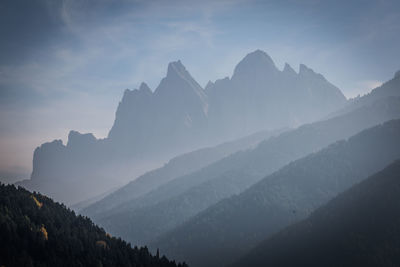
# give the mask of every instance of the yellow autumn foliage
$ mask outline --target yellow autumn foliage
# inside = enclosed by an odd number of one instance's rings
[[[43,206],[43,203],[39,202],[35,196],[33,195],[31,195],[31,197],[34,201],[36,205],[37,205],[39,209]]]
[[[46,239],[44,240],[48,240],[48,234],[46,229],[43,224],[42,227],[40,229],[41,233],[42,231],[43,237]]]

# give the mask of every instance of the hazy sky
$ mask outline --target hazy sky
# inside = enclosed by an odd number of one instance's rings
[[[400,67],[400,0],[321,1],[315,0],[291,1],[246,1],[242,0],[224,1],[79,0],[1,0],[0,7],[0,176],[6,172],[28,174],[31,170],[31,163],[34,148],[44,142],[56,139],[65,139],[70,129],[86,132],[92,132],[98,137],[105,137],[113,122],[115,110],[125,88],[136,88],[144,80],[153,90],[165,74],[168,62],[180,59],[197,81],[203,86],[209,81],[231,75],[234,67],[247,53],[257,49],[265,50],[281,69],[286,61],[298,70],[298,63],[303,63],[321,73],[349,97],[365,93],[383,81],[390,79]]]

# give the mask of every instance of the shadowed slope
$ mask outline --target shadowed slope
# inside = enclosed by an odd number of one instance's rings
[[[308,218],[285,229],[260,244],[246,256],[232,266],[282,266],[400,266],[400,260],[400,211],[400,161],[396,161],[381,171],[349,189],[312,213]]]
[[[273,174],[266,177],[240,194],[224,200],[209,208],[154,242],[153,247],[158,247],[164,251],[170,256],[187,261],[192,266],[221,266],[232,262],[259,242],[286,226],[305,217],[312,211],[349,187],[381,169],[394,160],[400,157],[400,120],[394,120],[381,125],[368,129],[352,137],[347,141],[340,141],[318,152],[291,163]]]
[[[115,235],[121,236],[135,244],[147,244],[167,231],[172,229],[222,199],[241,192],[264,177],[288,163],[320,149],[338,140],[349,137],[366,128],[394,118],[400,118],[400,98],[398,99],[387,99],[358,109],[348,114],[332,119],[303,126],[271,138],[263,142],[256,148],[234,154],[190,174],[175,179],[140,197],[124,203],[108,211],[98,213],[92,218],[98,223]],[[102,202],[105,207],[108,204]]]

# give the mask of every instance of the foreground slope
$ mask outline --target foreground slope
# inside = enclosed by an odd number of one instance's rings
[[[168,260],[164,257],[152,256],[146,248],[133,248],[128,244],[120,239],[113,238],[107,234],[100,228],[96,226],[87,218],[76,216],[72,211],[44,196],[11,186],[0,185],[0,266],[132,266],[163,266],[167,267],[184,266]]]
[[[288,131],[263,142],[255,148],[231,155],[190,174],[177,178],[154,190],[140,197],[117,206],[110,210],[101,211],[102,207],[108,207],[107,201],[101,201],[97,206],[101,212],[92,215],[95,222],[101,225],[111,233],[124,238],[135,244],[147,244],[166,232],[172,229],[222,199],[241,192],[267,175],[279,169],[291,161],[301,158],[326,146],[335,141],[349,137],[364,129],[394,118],[400,118],[400,98],[389,98],[357,109],[347,114],[328,120],[305,125],[294,130]],[[118,196],[117,191],[114,195]]]
[[[325,205],[315,211],[306,219],[285,229],[262,243],[250,253],[233,266],[326,266],[400,266],[400,165],[400,161],[396,161],[381,171],[339,195]]]
[[[204,211],[160,238],[151,245],[162,249],[169,256],[185,260],[192,266],[219,266],[231,263],[238,257],[262,240],[284,227],[305,217],[312,211],[349,187],[381,169],[400,156],[400,120],[394,120],[366,130],[350,138],[346,141],[340,141],[320,151],[293,162],[273,174],[266,177],[240,194],[222,201]]]

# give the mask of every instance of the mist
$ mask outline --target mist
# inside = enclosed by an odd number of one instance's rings
[[[0,30],[4,41],[0,45],[0,182],[0,238],[6,240],[0,253],[0,265],[15,266],[87,265],[112,266],[140,265],[147,266],[292,266],[298,263],[306,265],[381,266],[399,265],[398,240],[389,234],[400,230],[396,223],[399,205],[382,208],[398,202],[397,190],[400,149],[400,68],[399,61],[400,5],[395,1],[355,1],[345,4],[332,1],[188,1],[45,1],[27,2],[20,0],[0,3]]]

